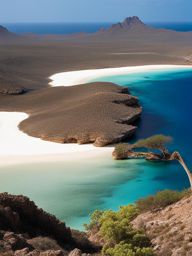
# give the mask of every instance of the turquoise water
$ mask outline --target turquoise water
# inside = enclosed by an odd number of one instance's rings
[[[15,194],[23,194],[29,196],[40,207],[55,215],[66,223],[74,228],[82,228],[82,224],[88,221],[88,217],[89,213],[96,209],[112,209],[116,210],[120,205],[124,205],[134,201],[141,197],[151,194],[163,189],[176,189],[180,190],[189,186],[185,173],[177,163],[150,163],[142,160],[114,161],[111,158],[102,157],[94,159],[89,159],[85,161],[80,160],[71,162],[47,163],[24,165],[17,165],[8,167],[0,168],[0,190],[9,192]],[[159,133],[163,133],[174,137],[174,142],[172,148],[179,150],[186,160],[188,165],[192,170],[192,156],[191,151],[192,140],[191,136],[192,126],[192,115],[191,111],[192,93],[192,71],[183,70],[157,72],[100,78],[99,81],[109,81],[117,83],[123,86],[128,86],[132,94],[138,96],[143,107],[142,119],[138,124],[139,127],[136,135],[132,140]]]

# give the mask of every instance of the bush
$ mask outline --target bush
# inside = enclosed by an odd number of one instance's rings
[[[121,143],[116,145],[114,150],[114,154],[117,159],[125,159],[127,158],[128,150],[129,152],[132,148],[129,144]]]
[[[101,239],[105,244],[102,251],[102,256],[154,256],[152,249],[150,248],[151,244],[149,238],[144,234],[143,230],[134,230],[132,226],[131,221],[136,218],[139,213],[147,211],[165,207],[180,200],[185,196],[190,195],[191,191],[187,190],[181,192],[168,190],[159,192],[153,196],[138,200],[135,205],[131,205],[120,207],[119,211],[115,212],[111,210],[103,211],[95,211],[91,216],[90,224],[86,225],[87,230],[93,231],[95,234],[99,235],[99,239]]]
[[[135,254],[130,244],[120,243],[118,244],[114,247],[109,247],[111,248],[104,247],[102,253],[102,255],[107,256],[135,256]]]
[[[138,208],[134,205],[127,205],[129,206],[124,206],[120,207],[120,209],[118,213],[118,217],[121,218],[125,218],[129,220],[130,221],[131,221],[135,218],[136,218],[139,213]]]
[[[134,248],[131,244],[127,244],[127,243],[122,242],[118,244],[114,246],[116,247],[110,248],[104,247],[102,253],[103,256],[154,256],[153,252],[151,248]]]
[[[95,211],[91,216],[91,220],[89,225],[86,225],[87,229],[97,233],[102,240],[105,244],[103,251],[103,255],[112,256],[124,256],[131,255],[137,256],[148,255],[146,254],[140,254],[144,252],[144,248],[150,247],[150,242],[144,233],[140,230],[134,230],[132,226],[131,221],[139,214],[138,208],[134,205],[127,205],[129,206],[124,206],[119,209],[119,211],[115,212],[111,210],[103,211]]]
[[[141,233],[141,234],[138,233],[134,235],[133,238],[132,242],[134,246],[144,248],[142,247],[147,247],[151,246],[151,243],[148,237],[146,237],[146,235]]]
[[[99,210],[95,210],[90,216],[90,223],[88,224],[84,224],[84,226],[87,231],[92,230],[94,228],[99,229],[100,227],[100,219],[104,212]]]
[[[104,222],[103,223],[100,229],[100,234],[102,237],[107,243],[114,244],[118,243],[122,241],[127,241],[131,240],[133,235],[132,232],[132,228],[130,225],[129,221],[125,219],[115,221],[111,219],[109,219]]]
[[[164,190],[157,193],[156,195],[147,197],[147,198],[140,199],[136,202],[136,206],[137,206],[140,212],[142,212],[151,211],[156,209],[163,208],[176,202],[180,200],[185,196],[187,196],[190,192],[187,190],[185,190],[181,192],[168,190]]]

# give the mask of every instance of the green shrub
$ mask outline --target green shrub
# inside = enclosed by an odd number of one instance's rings
[[[115,221],[111,219],[109,219],[104,222],[103,223],[100,229],[100,234],[107,243],[114,244],[124,241],[131,240],[133,235],[132,232],[132,226],[131,228],[130,223],[127,219],[117,220]]]
[[[124,206],[119,209],[119,211],[115,212],[111,210],[103,211],[95,211],[91,216],[90,224],[86,226],[88,230],[92,230],[94,232],[98,233],[101,239],[105,242],[105,246],[103,248],[102,254],[109,256],[125,256],[129,255],[140,256],[147,255],[143,249],[150,246],[150,242],[144,233],[140,230],[134,230],[132,226],[131,221],[137,216],[139,212],[138,208],[134,205],[127,205],[129,206]]]
[[[134,205],[130,205],[126,206],[122,206],[118,212],[115,212],[110,210],[103,212],[103,213],[98,221],[100,226],[100,234],[103,238],[106,241],[110,243],[118,243],[122,241],[126,241],[132,239],[132,238],[134,234],[130,233],[132,232],[132,228],[130,224],[131,220],[133,220],[138,214],[138,210],[136,206]]]
[[[122,242],[114,246],[113,249],[111,246],[110,248],[104,247],[102,253],[103,256],[154,256],[153,252],[151,248],[136,248],[131,245],[126,243]]]
[[[93,229],[94,228],[98,228],[99,230],[100,224],[100,219],[104,212],[105,211],[95,210],[90,216],[90,223],[88,224],[84,224],[85,229],[88,231]]]
[[[127,157],[128,151],[131,150],[132,147],[128,144],[123,143],[119,143],[121,144],[117,144],[115,147],[114,152],[115,157],[121,159],[126,159]]]
[[[114,246],[116,247],[105,248],[104,246],[102,253],[103,256],[135,256],[135,252],[133,250],[131,245],[130,244],[126,244],[122,242],[123,243],[120,243],[116,245]]]
[[[132,240],[132,244],[137,247],[142,247],[140,248],[146,247],[150,247],[151,245],[151,243],[149,239],[146,235],[141,233],[138,233],[134,235]]]
[[[152,248],[137,248],[135,256],[154,256],[154,252],[153,252]]]
[[[118,218],[125,218],[129,220],[130,221],[131,221],[135,218],[136,218],[139,213],[139,212],[138,208],[134,205],[129,205],[125,206],[121,206],[119,212],[116,214],[118,214]]]
[[[142,230],[134,230],[132,226],[131,221],[136,218],[139,213],[146,211],[162,208],[173,203],[177,202],[185,196],[190,195],[190,191],[186,190],[181,192],[167,190],[159,192],[153,196],[138,200],[135,205],[131,205],[120,207],[119,211],[116,212],[111,210],[103,211],[96,211],[91,215],[90,224],[86,225],[86,229],[98,234],[104,243],[105,244],[102,251],[102,256],[154,256],[152,249],[150,248],[151,244],[149,239]]]
[[[157,193],[156,195],[145,198],[140,199],[136,202],[136,206],[137,206],[140,212],[142,212],[154,210],[156,209],[163,208],[176,202],[182,199],[182,198],[190,193],[188,190],[185,190],[181,192],[168,190],[164,190]]]

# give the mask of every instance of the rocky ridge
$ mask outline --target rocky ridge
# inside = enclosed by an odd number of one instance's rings
[[[185,198],[176,203],[169,206],[164,209],[157,209],[152,212],[147,212],[139,215],[133,222],[134,228],[143,228],[151,240],[155,251],[156,255],[161,256],[192,256],[192,196],[189,197]]]

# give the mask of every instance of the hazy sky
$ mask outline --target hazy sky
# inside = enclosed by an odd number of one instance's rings
[[[192,0],[0,0],[0,22],[73,22],[91,22],[89,21],[97,22],[101,21],[112,22],[120,21],[126,17],[136,15],[143,19],[145,21],[192,21]]]

